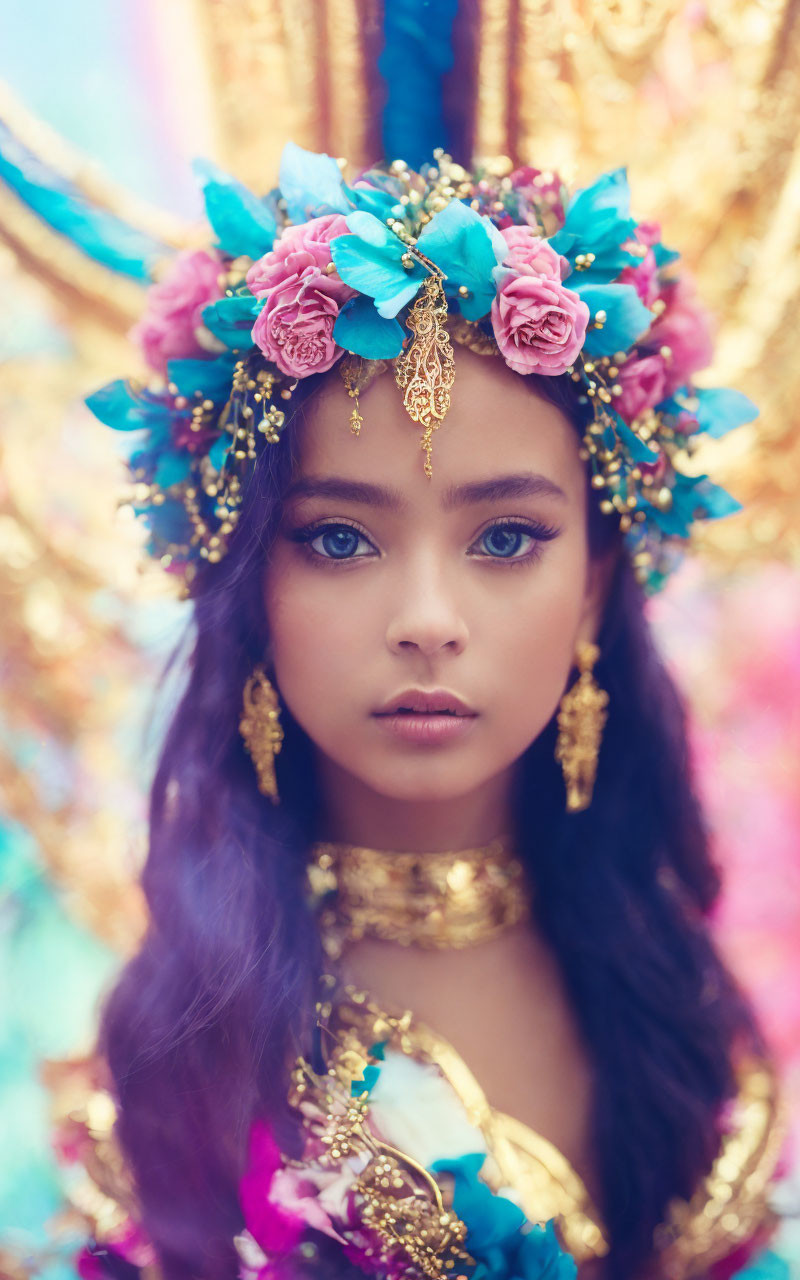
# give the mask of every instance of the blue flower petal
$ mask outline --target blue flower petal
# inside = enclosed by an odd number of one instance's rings
[[[141,517],[154,536],[150,544],[152,554],[160,555],[159,543],[187,543],[192,535],[192,527],[183,504],[176,499],[168,497],[162,504],[156,505],[149,504],[133,507],[136,516]]]
[[[206,215],[217,237],[219,245],[223,251],[235,257],[241,255],[258,258],[271,249],[277,232],[277,225],[270,209],[240,182],[206,159],[198,158],[193,161],[193,171],[201,182],[205,201]]]
[[[476,1260],[488,1260],[488,1254],[509,1241],[526,1221],[524,1212],[508,1198],[493,1193],[487,1184],[479,1179],[479,1171],[485,1160],[485,1153],[470,1153],[460,1157],[436,1160],[431,1166],[431,1173],[445,1172],[452,1174],[454,1181],[453,1209],[467,1227],[466,1247]]]
[[[599,283],[612,281],[626,265],[637,265],[640,259],[620,247],[623,242],[633,237],[637,224],[629,215],[630,194],[625,167],[602,174],[593,184],[576,192],[570,202],[563,228],[551,238],[550,243],[554,250],[573,262],[577,253],[594,252],[596,262],[586,271],[580,273],[588,283]]]
[[[170,409],[164,404],[145,399],[136,393],[132,385],[126,380],[115,380],[103,386],[84,400],[90,410],[103,424],[116,430],[130,431],[168,427],[171,417]]]
[[[450,294],[455,294],[460,286],[465,286],[469,291],[469,296],[459,301],[462,312],[468,320],[477,321],[487,314],[496,295],[496,287],[492,272],[509,252],[508,243],[487,217],[480,215],[463,201],[454,199],[442,210],[434,215],[419,235],[419,250],[432,260],[447,276],[446,290]]]
[[[650,464],[654,463],[659,458],[659,451],[651,447],[639,438],[617,412],[611,411],[615,424],[615,428],[619,438],[633,462],[640,462]]]
[[[389,216],[396,204],[396,196],[389,192],[384,191],[372,186],[352,187],[345,185],[343,190],[354,209],[368,212],[383,220]]]
[[[417,264],[409,270],[403,267],[400,260],[405,249],[400,240],[369,213],[357,212],[350,215],[348,222],[359,229],[357,234],[334,237],[330,242],[332,258],[341,279],[350,287],[374,299],[376,308],[384,318],[391,318],[416,294],[426,275],[424,269]]]
[[[279,173],[279,187],[286,202],[288,215],[292,223],[301,223],[311,218],[330,213],[347,213],[350,207],[345,194],[342,173],[335,159],[324,153],[312,153],[292,142],[288,142],[283,149]]]
[[[153,479],[159,487],[166,489],[185,480],[190,476],[193,460],[192,455],[186,452],[177,453],[170,451],[162,454],[157,463]]]
[[[573,1280],[577,1274],[577,1267],[573,1258],[561,1248],[555,1233],[554,1224],[552,1218],[544,1227],[535,1225],[528,1231],[523,1232],[520,1244],[515,1261],[514,1273],[519,1275],[521,1280]]]
[[[210,448],[208,454],[209,461],[216,472],[221,471],[225,461],[226,456],[233,442],[231,435],[224,431]]]
[[[661,268],[672,263],[680,258],[679,252],[668,249],[660,242],[652,247],[657,267]]]
[[[217,338],[232,350],[239,350],[253,345],[250,335],[255,319],[263,304],[263,300],[256,299],[251,293],[222,298],[205,307],[202,313],[203,323]]]
[[[366,243],[384,251],[390,259],[395,259],[399,262],[406,250],[406,246],[394,232],[379,218],[369,211],[363,210],[355,210],[348,215],[346,221],[349,230],[358,236]]]
[[[588,330],[584,344],[584,351],[593,356],[613,355],[616,351],[627,351],[633,344],[652,324],[653,316],[640,300],[634,286],[621,284],[599,285],[571,279],[569,287],[587,303],[592,317],[600,310],[606,311],[606,320],[602,329]]]
[[[230,395],[234,364],[231,356],[224,354],[213,360],[181,358],[168,361],[167,372],[169,382],[177,388],[177,394],[192,397],[196,391],[201,391],[204,397],[217,401],[226,401]]]
[[[693,392],[699,403],[697,409],[692,411],[697,419],[700,430],[706,432],[711,438],[720,438],[729,431],[756,418],[759,413],[757,406],[744,394],[729,388],[716,388],[714,389],[698,389]]]
[[[379,314],[371,300],[363,295],[350,299],[342,308],[333,328],[333,337],[338,345],[367,359],[391,359],[400,354],[404,337],[403,327],[396,319],[384,318]]]

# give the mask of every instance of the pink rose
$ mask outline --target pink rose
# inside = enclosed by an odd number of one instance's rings
[[[666,369],[664,359],[659,355],[648,355],[641,358],[630,359],[620,366],[617,381],[622,388],[622,394],[614,400],[614,407],[623,419],[630,424],[644,409],[652,407],[665,397]]]
[[[202,325],[202,309],[224,295],[218,281],[222,268],[218,256],[204,250],[178,252],[165,278],[148,290],[146,311],[129,336],[141,346],[146,362],[157,372],[165,374],[168,359],[206,355],[206,351],[197,338],[196,332]]]
[[[687,383],[695,372],[708,366],[713,358],[713,333],[711,317],[696,299],[694,283],[686,275],[664,286],[660,296],[667,305],[661,316],[655,320],[643,341],[649,347],[659,348],[667,345],[672,355],[667,358],[664,396],[672,395],[679,387]]]
[[[548,375],[561,375],[573,362],[581,350],[590,316],[588,307],[577,294],[565,288],[555,280],[531,274],[508,276],[501,286],[492,305],[492,321],[495,338],[507,364],[516,372],[526,374],[537,372]]]
[[[657,264],[653,250],[648,248],[647,253],[637,265],[625,267],[619,276],[618,283],[633,285],[639,297],[646,307],[651,307],[657,296],[658,290]]]
[[[326,275],[317,268],[306,267],[301,275],[291,275],[270,289],[252,330],[252,340],[279,369],[290,376],[300,378],[330,369],[343,352],[333,339],[333,327],[342,304],[354,295],[354,291],[346,286],[336,277]]]
[[[319,217],[299,225],[287,227],[271,250],[253,263],[246,276],[247,285],[256,297],[262,298],[272,289],[293,275],[303,275],[306,271],[314,269],[322,272],[331,261],[330,239],[348,232],[345,215],[331,214]]]
[[[637,242],[651,248],[661,241],[661,225],[656,221],[646,221],[639,222],[634,233],[634,237]]]
[[[527,225],[513,225],[503,229],[501,233],[509,246],[509,252],[503,263],[521,274],[532,274],[552,279],[560,283],[571,270],[568,260],[554,251],[548,242]]]

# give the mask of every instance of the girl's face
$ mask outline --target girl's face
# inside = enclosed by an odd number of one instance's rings
[[[451,410],[433,438],[433,478],[424,476],[419,426],[409,419],[391,371],[377,378],[360,398],[364,422],[358,438],[348,429],[352,403],[338,377],[332,375],[297,426],[299,462],[265,574],[265,599],[275,677],[280,696],[317,748],[321,764],[341,787],[350,783],[377,796],[404,801],[452,801],[507,773],[548,722],[565,688],[578,639],[595,639],[601,608],[600,575],[588,560],[585,499],[586,480],[576,431],[559,409],[535,396],[502,362],[458,348]],[[386,703],[408,689],[447,690],[475,712],[457,735],[432,742],[408,741],[376,714]]]

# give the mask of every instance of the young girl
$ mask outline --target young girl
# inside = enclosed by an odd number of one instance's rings
[[[704,322],[655,226],[630,219],[622,170],[570,197],[555,176],[490,166],[473,176],[441,154],[418,175],[397,162],[346,185],[335,162],[287,147],[279,190],[262,202],[216,171],[206,173],[206,200],[218,245],[181,257],[153,295],[137,336],[167,382],[110,384],[89,401],[108,425],[145,430],[130,462],[153,551],[194,597],[194,644],[185,691],[169,728],[152,792],[150,853],[143,876],[151,927],[106,1005],[100,1046],[117,1112],[113,1143],[87,1122],[87,1164],[123,1208],[86,1248],[83,1272],[167,1277],[410,1276],[638,1278],[741,1275],[774,1226],[767,1193],[782,1141],[772,1068],[750,1009],[715,951],[706,920],[720,888],[691,779],[682,702],[653,644],[643,606],[673,566],[693,520],[733,509],[724,491],[679,466],[702,432],[716,435],[753,415],[743,396],[696,389],[692,376],[709,356]]]

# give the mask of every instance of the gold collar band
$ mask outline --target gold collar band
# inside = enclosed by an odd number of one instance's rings
[[[318,907],[323,943],[329,956],[337,957],[345,944],[369,936],[406,945],[434,948],[463,947],[485,941],[529,917],[531,896],[527,875],[508,838],[500,837],[486,846],[464,850],[424,853],[387,851],[340,843],[324,842],[313,844],[307,876],[313,904]]]

